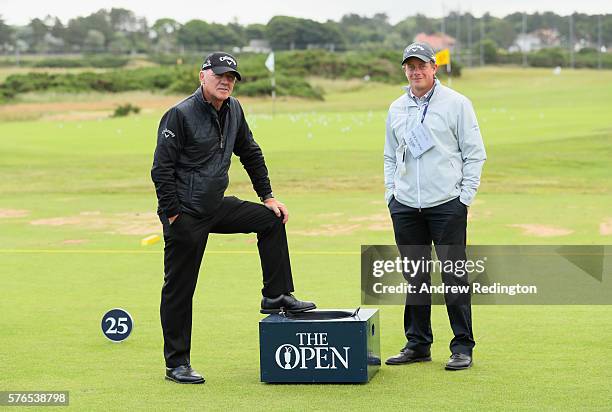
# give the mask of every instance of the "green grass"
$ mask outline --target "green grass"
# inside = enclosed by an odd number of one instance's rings
[[[468,371],[450,374],[443,370],[451,334],[444,307],[434,307],[432,320],[435,339],[432,364],[383,368],[368,385],[267,385],[259,383],[258,338],[260,271],[252,235],[212,236],[195,296],[192,362],[208,378],[204,386],[178,386],[164,381],[158,308],[162,276],[162,245],[141,248],[139,241],[145,234],[120,234],[128,225],[155,229],[155,197],[148,177],[161,106],[156,113],[98,121],[61,121],[4,122],[0,155],[0,209],[27,210],[25,217],[0,218],[0,278],[2,282],[0,329],[2,338],[0,390],[70,390],[71,405],[79,409],[346,410],[460,409],[603,410],[609,408],[609,383],[612,376],[612,309],[608,306],[478,306],[474,307],[475,367]],[[566,71],[554,77],[550,70],[488,69],[468,71],[452,85],[472,99],[480,120],[489,158],[468,228],[470,244],[611,244],[612,236],[601,233],[601,224],[612,220],[612,122],[612,71]],[[399,86],[353,83],[332,87],[324,102],[278,101],[274,118],[270,99],[243,100],[255,137],[264,150],[276,195],[290,207],[288,230],[298,296],[315,299],[322,308],[359,306],[359,245],[394,243],[383,195],[382,152],[386,107],[402,92]],[[112,345],[100,333],[101,314],[115,306],[126,308],[135,318],[135,332],[125,343]],[[381,307],[382,357],[394,354],[405,342],[401,331],[402,307]],[[248,179],[237,160],[232,169],[230,193],[256,200]],[[513,224],[534,224],[568,229],[569,235],[542,237],[526,234]],[[62,217],[73,223],[57,226],[34,224],[30,222]]]

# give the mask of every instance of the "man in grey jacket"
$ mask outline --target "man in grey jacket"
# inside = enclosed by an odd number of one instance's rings
[[[431,243],[435,244],[438,260],[465,261],[467,211],[475,196],[486,155],[475,113],[469,99],[442,84],[434,77],[437,69],[434,51],[430,45],[416,42],[404,49],[402,65],[410,86],[405,88],[406,93],[392,103],[388,112],[384,153],[385,195],[393,223],[396,243],[402,256],[414,260],[431,260]],[[408,342],[398,355],[388,358],[386,363],[390,365],[406,364],[431,360],[430,347],[433,342],[431,327],[431,294],[416,295],[408,293],[404,315],[404,331]],[[472,351],[475,344],[472,329],[470,296],[456,296],[445,294],[447,310],[454,336],[450,344],[451,357],[446,366],[449,371],[472,367]],[[403,273],[407,280],[418,292],[423,284],[431,285],[429,270],[422,270],[411,274]],[[457,276],[453,273],[442,272],[442,280],[445,285],[467,285],[467,276]]]

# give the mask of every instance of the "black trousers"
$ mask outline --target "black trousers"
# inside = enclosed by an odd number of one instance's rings
[[[213,216],[198,218],[182,212],[171,226],[165,217],[161,217],[164,234],[164,282],[161,295],[160,313],[164,339],[164,354],[167,367],[174,367],[190,363],[190,349],[192,322],[192,299],[209,233],[257,233],[258,247],[263,275],[262,295],[271,297],[294,291],[285,226],[277,216],[263,205],[241,200],[235,197],[225,197],[221,206]]]
[[[434,207],[419,209],[409,207],[392,198],[389,204],[394,230],[396,243],[402,257],[417,260],[431,260],[431,243],[435,244],[438,261],[450,261],[465,260],[467,208],[458,198]],[[428,351],[433,341],[433,334],[431,328],[431,295],[427,294],[411,301],[411,296],[407,295],[404,316],[404,330],[408,341],[405,347],[419,352]],[[460,296],[445,294],[446,307],[450,323],[454,336],[450,343],[451,353],[462,353],[470,355],[475,344],[472,329],[471,305],[469,294]],[[422,270],[409,276],[405,273],[408,282],[419,290],[423,284],[431,285],[430,271]],[[442,271],[442,282],[447,285],[468,285],[467,275],[460,276]],[[444,245],[455,245],[450,247]]]

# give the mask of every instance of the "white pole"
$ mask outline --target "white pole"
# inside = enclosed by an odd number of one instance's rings
[[[527,50],[526,29],[526,16],[525,12],[523,12],[522,17],[522,24],[523,46],[521,46],[522,52],[522,63],[523,67],[527,67]]]
[[[574,27],[573,16],[574,15],[570,14],[569,19],[570,28],[569,40],[570,62],[570,66],[573,70],[575,67],[574,46]]]
[[[601,15],[598,15],[598,69],[602,69],[602,30]]]
[[[275,58],[274,53],[275,52],[271,51],[266,60],[265,65],[271,73],[271,86],[272,92],[271,90],[272,102],[272,114],[274,117],[275,113],[276,88],[275,75]]]
[[[271,82],[272,90],[271,94],[272,96],[272,112],[273,118],[275,115],[275,110],[276,90],[276,85],[274,72],[272,72]]]
[[[484,38],[484,31],[485,33],[484,26],[484,18],[482,17],[481,16],[480,25],[480,66],[484,66],[485,65],[484,56],[484,46],[483,42]]]

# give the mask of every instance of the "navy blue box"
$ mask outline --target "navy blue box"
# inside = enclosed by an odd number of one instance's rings
[[[326,311],[322,310],[298,314],[295,319],[289,315],[271,314],[259,322],[260,345],[260,359],[261,381],[272,383],[359,383],[368,382],[380,368],[380,334],[378,309],[361,309],[354,317],[349,315],[354,311],[334,309]],[[327,319],[340,311],[344,311],[348,316],[332,319]]]

